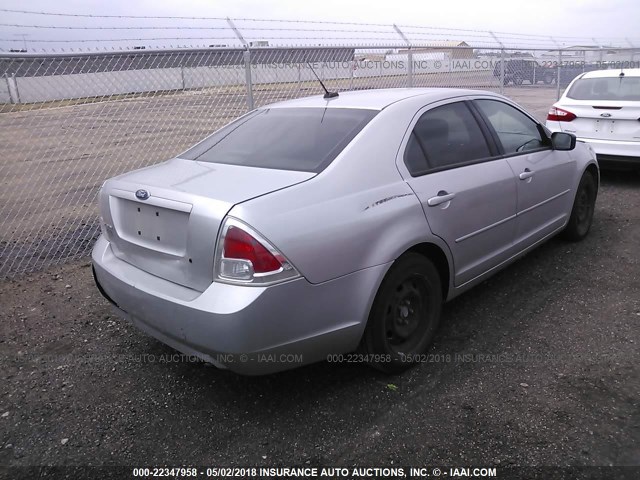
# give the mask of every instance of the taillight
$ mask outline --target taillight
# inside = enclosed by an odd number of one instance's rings
[[[237,259],[251,261],[255,273],[265,273],[277,271],[282,268],[282,264],[272,253],[249,234],[236,226],[230,226],[226,233],[224,240],[223,255],[225,260]]]
[[[218,280],[223,282],[262,285],[296,278],[300,275],[291,264],[279,251],[257,232],[247,225],[236,219],[227,217],[223,225],[216,252],[215,273]]]
[[[575,114],[566,110],[556,107],[551,107],[548,113],[547,120],[550,121],[569,122],[577,118]]]

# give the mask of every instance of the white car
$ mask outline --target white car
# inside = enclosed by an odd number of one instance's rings
[[[588,72],[577,77],[572,81],[559,101],[554,104],[548,113],[546,125],[552,132],[564,132],[576,135],[578,139],[587,142],[596,152],[599,163],[604,166],[623,166],[640,168],[640,68],[623,70],[603,70]]]

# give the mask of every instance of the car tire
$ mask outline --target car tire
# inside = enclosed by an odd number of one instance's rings
[[[387,373],[396,373],[406,370],[420,360],[419,356],[425,352],[430,344],[439,322],[443,302],[441,281],[437,269],[429,259],[419,254],[411,252],[403,255],[394,262],[381,283],[373,303],[361,344],[361,348],[368,363],[375,368]]]
[[[521,86],[523,83],[523,78],[521,74],[517,73],[513,75],[513,81],[514,85],[519,86]]]
[[[568,240],[573,241],[579,241],[586,237],[591,227],[595,208],[595,204],[597,193],[596,181],[593,175],[589,172],[585,172],[582,177],[577,190],[568,224],[563,232],[563,237]]]

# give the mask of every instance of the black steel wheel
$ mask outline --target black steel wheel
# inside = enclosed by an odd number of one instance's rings
[[[417,253],[407,253],[398,259],[389,270],[376,294],[362,342],[362,348],[372,366],[388,373],[398,372],[408,368],[419,360],[419,355],[425,352],[431,341],[438,325],[443,299],[440,278],[436,268],[430,260]]]

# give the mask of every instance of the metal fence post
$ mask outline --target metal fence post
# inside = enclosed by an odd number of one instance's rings
[[[556,100],[560,100],[560,90],[561,76],[562,54],[562,50],[558,50],[558,63],[557,70],[556,91]]]
[[[354,78],[356,66],[356,61],[355,59],[350,62],[350,84],[349,89],[352,90],[354,89]]]
[[[22,103],[21,101],[19,89],[17,80],[15,74],[12,74],[12,82],[15,90],[16,96],[16,100],[14,103],[20,104]],[[10,94],[11,96],[11,91]]]
[[[243,57],[245,69],[245,81],[247,96],[247,103],[249,111],[254,109],[254,103],[252,83],[251,62],[251,56],[249,48],[243,52]]]
[[[393,24],[393,27],[396,32],[406,44],[408,48],[408,61],[409,63],[407,71],[407,86],[412,88],[413,84],[413,55],[411,50],[412,44],[399,27],[395,24]]]
[[[504,95],[505,74],[505,50],[501,48],[501,58],[500,65],[501,63],[500,76],[500,93]]]
[[[245,49],[243,53],[243,59],[245,70],[245,83],[247,94],[247,102],[249,110],[254,110],[254,104],[252,84],[251,61],[250,46],[236,26],[231,18],[227,17],[226,19],[229,26],[239,40],[243,45]]]
[[[489,31],[490,34],[496,42],[500,47],[501,51],[501,66],[500,89],[500,93],[504,95],[505,73],[505,54],[504,45],[501,41],[495,34],[493,31]]]
[[[9,81],[9,77],[7,73],[4,74],[7,87],[7,91],[9,98],[10,103],[12,104],[16,103],[14,100],[11,90],[11,86]]]

